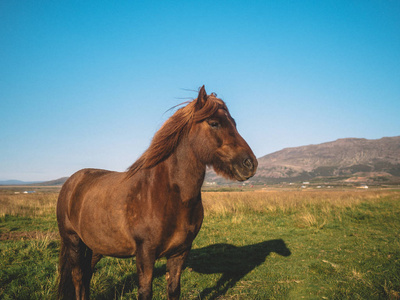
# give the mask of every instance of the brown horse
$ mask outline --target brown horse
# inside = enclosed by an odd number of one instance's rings
[[[257,160],[249,146],[237,131],[235,121],[230,115],[225,103],[213,94],[207,96],[204,85],[200,90],[197,98],[175,112],[154,136],[149,148],[126,172],[117,172],[95,169],[83,169],[71,176],[61,189],[57,205],[57,217],[61,241],[59,269],[60,273],[59,298],[68,299],[88,299],[90,282],[96,263],[104,256],[109,256],[125,258],[135,256],[139,282],[138,299],[151,299],[153,271],[155,260],[161,257],[167,257],[167,265],[168,299],[178,299],[180,294],[180,275],[193,241],[200,229],[203,218],[203,208],[201,198],[201,190],[207,166],[212,166],[217,173],[227,178],[242,181],[246,180],[256,174]]]

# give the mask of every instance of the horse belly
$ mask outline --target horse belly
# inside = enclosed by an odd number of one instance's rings
[[[113,227],[103,226],[97,226],[95,227],[86,227],[85,230],[80,230],[81,234],[80,235],[82,240],[93,252],[108,256],[121,257],[130,257],[135,255],[136,251],[136,245],[135,241],[127,236],[117,228]]]
[[[129,257],[135,255],[136,251],[136,244],[129,232],[124,215],[125,213],[123,209],[118,209],[118,205],[106,209],[100,210],[93,207],[87,207],[83,209],[80,217],[79,226],[80,236],[85,244],[96,253],[102,254],[107,256],[124,257]]]

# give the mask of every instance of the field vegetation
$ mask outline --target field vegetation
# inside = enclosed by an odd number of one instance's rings
[[[182,276],[182,299],[400,299],[400,191],[379,190],[359,191],[318,190],[306,191],[204,192],[203,197],[205,217],[202,229],[196,239]],[[59,241],[55,213],[57,192],[39,192],[32,194],[16,194],[0,191],[0,299],[54,299],[56,294]],[[91,288],[93,299],[136,299],[138,282],[134,259],[121,259],[107,258],[100,261],[96,269]],[[153,286],[155,299],[166,299],[165,258],[156,262]]]

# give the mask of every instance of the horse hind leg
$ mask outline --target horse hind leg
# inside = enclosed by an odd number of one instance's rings
[[[69,242],[62,238],[61,239],[61,245],[59,257],[59,276],[58,295],[57,299],[75,299],[75,289],[72,278],[72,267],[71,260],[69,257],[70,249]]]
[[[62,239],[62,246],[60,254],[60,275],[59,298],[64,299],[89,299],[90,286],[90,282],[93,272],[91,265],[92,263],[92,252],[82,241],[76,234],[72,234],[66,239]]]
[[[92,252],[91,265],[92,272],[94,272],[95,265],[98,263],[103,256],[101,254],[93,253]]]

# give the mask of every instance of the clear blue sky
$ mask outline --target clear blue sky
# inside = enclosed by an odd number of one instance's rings
[[[70,175],[80,168],[93,167],[122,171],[132,164],[148,146],[153,135],[170,114],[164,112],[176,104],[195,97],[196,93],[184,89],[196,90],[204,83],[208,93],[215,92],[226,102],[238,124],[238,128],[258,157],[289,147],[320,143],[348,137],[375,139],[400,134],[400,0],[355,1],[73,1],[25,1],[1,0],[0,5],[0,179],[49,180]]]

